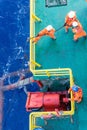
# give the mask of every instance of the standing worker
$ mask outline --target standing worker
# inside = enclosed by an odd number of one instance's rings
[[[79,86],[75,85],[74,86],[69,88],[68,93],[70,93],[72,91],[73,96],[71,100],[74,101],[76,101],[78,103],[82,101],[82,90]]]
[[[46,35],[47,36],[51,37],[52,39],[56,39],[55,35],[54,37],[55,29],[51,26],[53,25],[48,25],[45,29],[41,30],[38,35],[34,38],[33,39],[33,43],[35,43],[39,41],[41,37]]]
[[[77,22],[75,20],[72,24],[72,30],[74,34],[74,41],[76,41],[80,38],[82,37],[86,38],[86,34],[87,35],[85,31],[83,29],[81,24],[79,23],[81,22]]]
[[[67,33],[68,31],[68,30],[71,26],[72,28],[72,22],[77,21],[78,21],[76,17],[76,15],[75,11],[70,11],[67,15],[65,19],[65,29]]]

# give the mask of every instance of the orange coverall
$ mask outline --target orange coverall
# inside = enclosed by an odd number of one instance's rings
[[[72,30],[74,34],[74,39],[75,41],[82,37],[86,37],[87,34],[86,33],[83,29],[81,24],[79,23],[81,22],[78,22],[78,26],[74,28],[72,28]]]
[[[55,39],[54,32],[55,34],[55,29],[54,28],[49,31],[45,28],[46,29],[44,29],[41,31],[39,33],[34,39],[33,37],[33,44],[35,41],[35,43],[39,41],[41,37],[46,35],[52,38],[53,39]]]
[[[65,27],[66,32],[68,32],[68,30],[71,26],[72,28],[72,24],[74,21],[78,21],[76,18],[76,16],[72,17],[74,18],[69,18],[68,14],[65,19],[66,26]]]
[[[79,87],[78,91],[76,92],[73,91],[71,87],[68,91],[69,94],[72,90],[73,96],[74,97],[70,100],[73,100],[77,102],[78,103],[82,101],[82,97],[83,93],[82,95],[82,89]]]

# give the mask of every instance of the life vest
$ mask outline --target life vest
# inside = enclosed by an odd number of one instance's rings
[[[82,90],[83,89],[79,88],[78,92],[73,92],[73,95],[74,101],[79,102],[81,102],[82,98],[83,93],[82,95]]]
[[[78,21],[76,18],[76,16],[72,17],[74,18],[69,18],[67,15],[65,19],[66,26],[72,26],[72,24],[74,21]]]
[[[33,42],[38,42],[39,41],[41,37],[46,35],[52,38],[55,38],[54,33],[55,33],[55,29],[53,28],[50,30],[49,31],[45,28],[46,29],[41,30],[38,35],[34,38],[33,37]]]
[[[43,30],[39,32],[38,36],[43,36],[48,34],[48,30],[46,28],[44,29]]]
[[[83,29],[81,24],[78,22],[78,26],[74,28],[72,28],[72,30],[74,34],[74,40],[77,40],[82,37],[86,37],[87,34],[86,33]]]
[[[78,26],[74,28],[73,27],[73,32],[77,34],[82,32],[83,30],[82,26],[78,21]]]

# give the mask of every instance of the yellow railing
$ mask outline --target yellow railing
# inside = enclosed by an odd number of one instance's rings
[[[47,77],[54,76],[64,76],[68,75],[69,76],[71,72],[71,69],[69,68],[57,68],[55,69],[48,69],[38,70],[34,70],[33,72],[34,76],[49,76]]]
[[[29,64],[30,68],[31,71],[35,70],[35,66],[38,66],[40,64],[36,62],[35,59],[35,44],[32,43],[32,40],[35,35],[35,21],[41,22],[41,19],[35,15],[35,0],[30,0],[30,60]]]
[[[54,77],[55,76],[64,78],[64,77],[68,76],[68,77],[70,80],[70,86],[71,88],[74,84],[72,72],[72,70],[68,68],[62,68],[58,69],[54,69],[42,70],[34,71],[35,73],[34,74],[35,76],[39,76],[42,77],[42,78],[47,76],[48,77],[47,71],[49,74],[49,76]],[[71,109],[70,113],[74,113],[74,103],[72,100],[71,105]],[[72,92],[71,94],[71,99],[72,97]]]
[[[33,76],[48,76],[48,77],[52,76],[56,76],[58,74],[59,76],[59,70],[62,71],[63,70],[60,69],[55,68],[57,69],[44,69],[36,70],[35,67],[37,66],[38,67],[42,67],[41,64],[36,61],[35,56],[35,45],[36,44],[32,43],[32,39],[35,35],[35,22],[36,20],[40,22],[41,21],[40,18],[38,18],[35,14],[35,0],[30,0],[30,39],[31,37],[30,44],[30,60],[29,64],[31,72],[35,75]],[[66,72],[65,73],[65,70],[64,68],[64,72],[65,74],[66,73],[66,74],[67,76],[67,69],[66,68]],[[61,71],[60,76],[62,75],[62,73]]]
[[[30,61],[29,66],[30,64],[30,70],[34,70],[34,65],[32,64],[31,66],[31,61],[35,61],[35,49],[33,48],[35,48],[33,43],[32,45],[32,37],[34,36],[35,32],[35,21],[32,16],[33,13],[35,13],[35,0],[30,0],[30,39],[31,37],[30,42]]]
[[[32,112],[30,115],[30,121],[29,130],[34,130],[36,128],[42,128],[42,126],[38,125],[37,126],[36,119],[39,118],[40,118],[46,115],[54,115],[52,116],[56,117],[56,112]],[[63,116],[73,115],[72,114],[72,113],[69,114],[68,112],[63,112],[61,116],[59,118]],[[51,120],[51,119],[50,118],[50,120]],[[61,125],[61,124],[60,123],[60,125]]]

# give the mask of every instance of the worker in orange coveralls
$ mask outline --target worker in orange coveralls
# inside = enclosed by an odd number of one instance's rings
[[[52,38],[52,39],[56,39],[55,35],[54,37],[55,29],[50,25],[48,25],[45,29],[41,30],[38,35],[34,38],[33,39],[33,43],[35,43],[39,41],[41,37],[46,35]]]
[[[83,29],[81,24],[79,23],[81,22],[76,22],[76,21],[72,23],[72,30],[74,34],[74,41],[76,41],[80,38],[82,37],[86,38],[87,34],[86,33]]]
[[[67,15],[65,19],[65,29],[67,33],[68,31],[68,30],[71,26],[72,28],[72,22],[77,21],[78,21],[76,17],[76,15],[75,11],[70,11]]]
[[[72,90],[73,98],[70,100],[75,101],[78,103],[80,103],[82,101],[82,97],[83,93],[82,95],[82,89],[76,85],[74,85],[74,86],[69,88],[68,92],[69,94]]]

